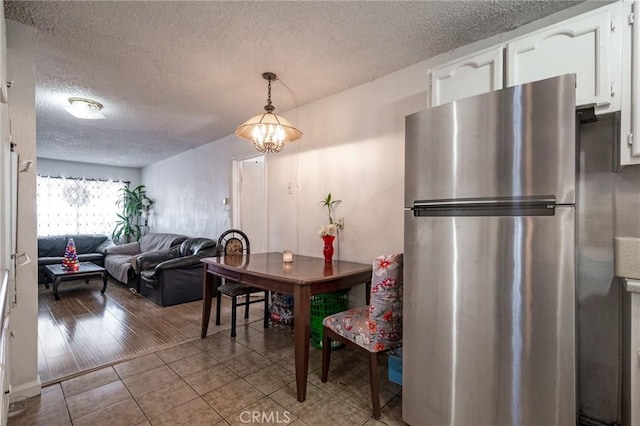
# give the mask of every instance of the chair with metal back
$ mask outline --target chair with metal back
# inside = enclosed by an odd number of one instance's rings
[[[374,418],[379,419],[381,414],[379,395],[379,389],[378,366],[380,355],[391,349],[402,345],[402,295],[403,279],[402,272],[403,254],[398,254],[376,257],[373,266],[370,305],[349,310],[328,316],[323,321],[323,344],[321,382],[327,382],[329,369],[331,350],[331,341],[335,340],[353,347],[369,356],[369,361],[372,403]]]
[[[223,294],[231,298],[232,302],[232,314],[231,337],[236,337],[236,326],[237,320],[236,308],[239,306],[245,306],[245,310],[244,319],[249,318],[249,305],[255,303],[264,302],[264,327],[268,328],[268,314],[269,292],[264,290],[248,286],[244,284],[224,279],[222,283],[217,289],[216,304],[216,319],[215,324],[220,326],[221,298]],[[240,259],[244,256],[250,254],[250,244],[247,236],[242,231],[235,229],[231,229],[226,231],[220,236],[217,244],[218,250],[218,256],[224,256],[226,260],[235,256]],[[264,291],[265,295],[263,299],[251,300],[251,294]],[[245,302],[238,302],[237,298],[244,295],[245,297]]]

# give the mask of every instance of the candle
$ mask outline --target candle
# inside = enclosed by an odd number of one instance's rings
[[[293,256],[292,251],[288,250],[285,250],[283,253],[283,262],[288,263],[292,263],[293,261]]]

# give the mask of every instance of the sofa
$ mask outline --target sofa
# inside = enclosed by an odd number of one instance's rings
[[[96,235],[81,234],[77,235],[70,235],[48,236],[38,237],[38,283],[45,283],[44,269],[46,265],[57,264],[61,264],[64,257],[65,250],[67,246],[69,238],[73,238],[78,256],[79,262],[91,262],[100,266],[104,266],[105,253],[108,248],[115,246],[114,242],[106,235]]]
[[[169,249],[146,253],[136,257],[136,262],[140,272],[140,291],[141,295],[159,305],[168,306],[203,299],[203,273],[204,265],[201,261],[202,258],[216,256],[217,252],[217,243],[213,240],[205,238],[188,238],[178,246]]]
[[[188,238],[187,236],[167,233],[149,233],[141,237],[139,241],[114,246],[107,249],[104,261],[104,266],[111,277],[129,286],[132,291],[136,292],[140,292],[139,272],[140,270],[136,261],[137,256],[146,253],[161,250],[166,250],[179,245]]]

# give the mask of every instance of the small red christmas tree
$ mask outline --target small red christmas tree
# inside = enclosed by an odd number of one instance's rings
[[[73,238],[69,238],[68,243],[66,247],[64,257],[62,263],[62,268],[67,271],[77,271],[79,268],[79,264],[76,247]]]

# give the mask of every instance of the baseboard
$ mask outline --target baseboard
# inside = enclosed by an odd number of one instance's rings
[[[27,397],[27,398],[39,395],[41,392],[41,388],[42,388],[39,375],[36,380],[32,382],[26,383],[16,386],[11,386],[9,396],[10,398],[17,397]]]

